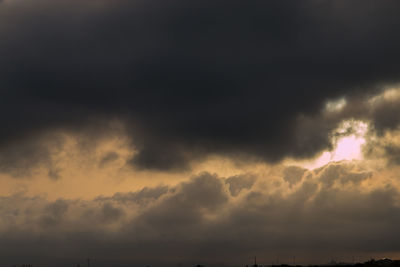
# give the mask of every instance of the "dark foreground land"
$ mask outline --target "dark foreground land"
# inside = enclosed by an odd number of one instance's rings
[[[400,267],[400,260],[383,259],[377,260],[373,259],[363,263],[356,263],[352,264],[348,263],[337,263],[318,265],[309,265],[306,267],[321,267],[319,266],[328,267],[379,267]],[[294,265],[269,265],[272,267],[293,267]],[[297,267],[305,267],[301,265],[296,265],[294,266]],[[253,267],[262,267],[259,265],[253,265]]]
[[[372,259],[363,263],[340,263],[334,262],[327,264],[320,264],[298,265],[281,264],[271,265],[256,264],[250,265],[246,265],[242,267],[400,267],[400,260],[395,260],[384,258],[385,259],[376,260]],[[21,265],[12,265],[9,267],[37,267],[30,264],[23,264]],[[193,267],[210,267],[207,265],[202,265],[193,265]],[[143,267],[151,267],[151,265],[143,265]],[[82,266],[78,264],[77,266],[70,266],[73,267],[80,267]],[[94,263],[89,267],[96,267]],[[210,266],[214,267],[217,265],[212,265]],[[239,265],[231,265],[237,267]],[[82,267],[87,267],[83,264]],[[226,264],[221,266],[227,266]],[[122,265],[125,266],[130,266],[128,265]],[[104,264],[101,266],[105,266]]]

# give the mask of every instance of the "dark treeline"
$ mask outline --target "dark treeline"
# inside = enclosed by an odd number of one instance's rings
[[[243,267],[400,267],[400,260],[394,260],[385,258],[377,260],[372,259],[363,263],[342,263],[332,262],[327,264],[299,265],[291,264],[293,265],[285,264],[280,264],[266,265],[260,264],[246,265]],[[34,267],[30,264],[22,264],[18,265],[14,264],[9,267]],[[199,265],[194,266],[197,267],[209,267],[206,265]],[[79,263],[76,267],[82,267]],[[152,267],[149,265],[145,265],[145,267]],[[89,267],[89,260],[88,263]]]
[[[382,259],[378,260],[372,259],[366,262],[362,263],[341,263],[333,262],[328,264],[314,265],[307,265],[307,267],[318,267],[322,266],[327,267],[400,267],[400,260],[393,260],[385,258],[386,259]],[[265,266],[272,267],[306,267],[303,265],[290,265],[286,264],[276,265],[259,265],[255,264],[251,266],[254,267],[267,267]]]

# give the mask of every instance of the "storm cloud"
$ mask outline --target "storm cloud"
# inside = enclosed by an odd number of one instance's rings
[[[11,163],[4,162],[12,146],[53,131],[79,131],[91,125],[99,127],[91,136],[94,140],[102,129],[101,125],[114,120],[122,122],[134,148],[137,152],[130,162],[138,168],[165,170],[190,168],[190,162],[212,154],[275,162],[287,156],[301,158],[314,156],[318,152],[332,146],[328,133],[337,126],[334,120],[331,125],[322,124],[317,132],[304,127],[304,117],[311,117],[323,110],[326,101],[339,97],[356,97],[361,94],[372,94],[399,82],[400,72],[399,32],[400,25],[398,1],[267,1],[122,1],[72,1],[25,0],[2,2],[0,6],[0,123],[0,170],[8,172],[7,166],[37,164],[26,160],[33,154],[16,146],[11,150],[19,156]],[[383,111],[376,113],[377,125],[398,123],[398,117],[387,117],[391,122],[379,119]],[[40,146],[35,146],[34,151],[44,157],[48,151]]]

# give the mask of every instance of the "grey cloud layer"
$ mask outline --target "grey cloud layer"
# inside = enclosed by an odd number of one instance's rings
[[[63,261],[78,261],[89,256],[95,258],[98,265],[106,264],[109,259],[118,259],[126,263],[156,263],[173,264],[201,260],[205,262],[232,261],[238,263],[246,263],[248,258],[256,254],[265,260],[273,260],[278,255],[282,255],[282,261],[291,259],[293,254],[307,262],[311,260],[328,261],[332,255],[343,256],[399,251],[397,228],[400,221],[400,192],[393,185],[369,190],[362,190],[359,186],[362,181],[369,182],[372,174],[350,163],[334,163],[313,172],[306,171],[294,185],[280,176],[274,186],[262,186],[266,178],[247,175],[223,178],[205,172],[174,187],[145,188],[137,192],[116,194],[111,197],[100,197],[91,201],[75,200],[58,200],[51,203],[40,197],[30,198],[19,195],[1,198],[0,206],[1,257],[5,262],[12,263],[19,260],[21,255],[35,263],[62,265]],[[290,168],[289,173],[293,173],[294,168]]]
[[[178,169],[188,167],[189,162],[211,153],[226,154],[275,161],[285,156],[308,157],[331,145],[327,135],[315,135],[322,126],[312,130],[299,126],[298,115],[312,115],[321,111],[324,102],[329,98],[375,91],[386,85],[399,82],[400,66],[398,1],[326,1],[179,1],[72,1],[22,0],[0,4],[0,93],[0,153],[7,156],[9,144],[21,142],[41,133],[58,129],[82,129],[93,120],[108,120],[117,118],[125,123],[138,153],[130,162],[141,168],[158,169]]]

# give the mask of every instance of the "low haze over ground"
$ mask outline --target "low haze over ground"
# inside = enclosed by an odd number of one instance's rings
[[[261,263],[293,263],[293,256],[300,264],[360,260],[384,257],[400,257],[400,127],[400,2],[393,0],[226,1],[142,0],[2,0],[0,5],[0,258],[3,264],[32,264],[36,266],[75,266],[90,257],[97,266],[137,264],[163,265],[221,263],[250,264],[255,254]]]

